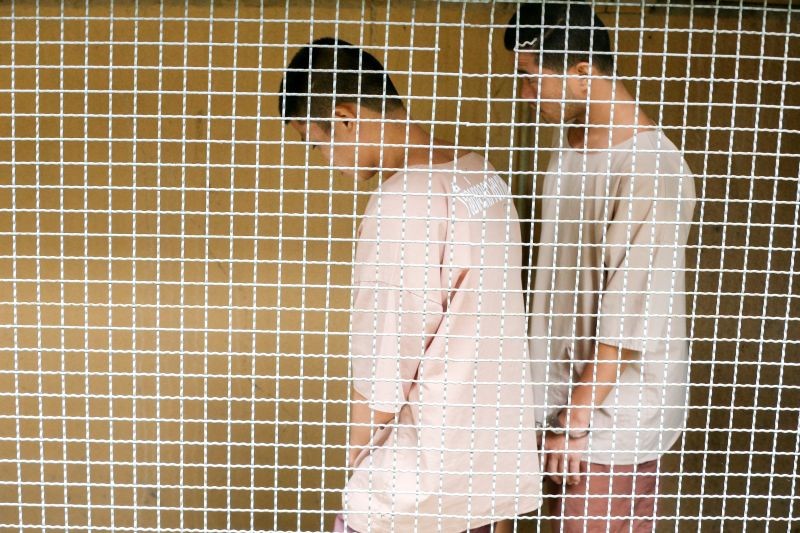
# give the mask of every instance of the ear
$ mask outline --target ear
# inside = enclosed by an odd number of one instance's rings
[[[577,90],[581,94],[585,96],[589,90],[590,79],[592,79],[593,71],[588,62],[581,62],[574,65],[568,69],[568,73],[573,82],[573,90]]]
[[[338,123],[348,131],[355,131],[355,121],[358,116],[358,109],[355,104],[347,103],[336,105],[334,109],[334,116]]]
[[[592,73],[592,68],[588,62],[580,62],[572,67],[574,70],[574,74],[579,76],[583,78],[590,76]]]

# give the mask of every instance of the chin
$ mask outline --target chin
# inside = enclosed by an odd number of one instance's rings
[[[351,167],[342,166],[337,168],[338,175],[346,178],[350,178],[358,180],[359,178],[358,173]]]
[[[351,173],[351,176],[355,178],[357,182],[364,182],[370,179],[375,176],[377,172],[373,170],[361,170],[356,173]]]

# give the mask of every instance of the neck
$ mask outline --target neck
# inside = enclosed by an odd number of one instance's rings
[[[415,164],[427,161],[430,154],[432,140],[430,134],[414,122],[391,122],[385,124],[383,142],[387,145],[383,149],[383,168],[389,169],[388,172],[392,174],[410,164]],[[407,118],[404,116],[399,117],[401,120]]]
[[[602,81],[592,86],[592,100],[588,106],[585,118],[569,128],[568,136],[571,146],[578,148],[600,149],[617,144],[631,137],[641,130],[650,128],[655,125],[637,104],[634,98],[622,82]]]

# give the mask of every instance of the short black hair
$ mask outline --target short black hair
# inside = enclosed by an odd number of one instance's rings
[[[604,74],[614,74],[614,56],[612,52],[608,30],[589,4],[574,1],[566,3],[527,3],[520,5],[517,13],[509,20],[504,37],[505,48],[510,51],[517,49],[540,53],[538,64],[542,66],[560,73],[581,62],[588,62]]]
[[[298,51],[287,67],[285,77],[281,82],[279,97],[279,110],[286,123],[293,120],[322,119],[321,126],[328,128],[334,105],[345,103],[355,103],[379,112],[393,110],[404,107],[397,90],[380,62],[371,54],[343,40],[325,37],[318,39]]]

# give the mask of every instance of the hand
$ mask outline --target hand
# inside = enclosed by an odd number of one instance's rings
[[[588,442],[588,435],[578,438],[570,438],[563,434],[559,435],[548,431],[544,436],[543,443],[543,449],[545,453],[545,472],[549,474],[552,480],[560,485],[566,482],[567,485],[575,485],[580,482],[581,468],[581,460]]]
[[[363,448],[359,447],[351,446],[349,450],[348,467],[352,468],[356,466],[355,465],[357,459]]]

